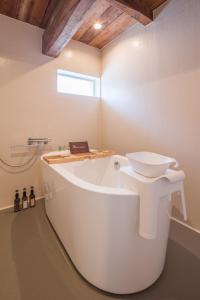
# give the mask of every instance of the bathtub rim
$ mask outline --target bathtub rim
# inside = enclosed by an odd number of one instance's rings
[[[80,162],[78,161],[66,163],[52,164],[48,164],[43,158],[43,156],[56,154],[59,152],[51,152],[45,154],[41,156],[41,162],[46,166],[53,170],[59,175],[75,186],[77,187],[91,192],[98,193],[106,195],[127,196],[139,196],[139,195],[136,189],[134,191],[134,186],[133,189],[124,188],[120,188],[101,186],[97,185],[86,181],[76,176],[66,169],[62,167],[65,166],[69,164],[76,164]],[[119,155],[113,155],[110,157],[120,157],[125,158],[125,156]],[[97,158],[98,160],[101,159],[106,159],[104,158]]]

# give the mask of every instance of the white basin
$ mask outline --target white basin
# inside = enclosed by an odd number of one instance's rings
[[[133,153],[129,153],[125,155],[128,159],[134,171],[144,176],[149,177],[157,177],[163,175],[170,166],[174,165],[174,167],[178,167],[178,165],[177,161],[173,158],[164,156],[156,153],[148,152],[137,152]]]

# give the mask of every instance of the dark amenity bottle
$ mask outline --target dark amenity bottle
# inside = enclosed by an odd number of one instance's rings
[[[14,212],[16,212],[20,211],[21,207],[20,209],[20,201],[19,192],[17,189],[15,192],[14,207]]]
[[[23,189],[22,204],[22,209],[27,209],[28,207],[28,198],[26,194],[26,188]]]
[[[31,207],[35,207],[36,205],[36,200],[34,192],[34,188],[35,187],[31,186],[29,198],[29,206]]]

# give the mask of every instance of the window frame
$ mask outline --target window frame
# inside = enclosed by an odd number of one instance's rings
[[[57,69],[57,92],[63,94],[67,94],[71,95],[80,96],[91,97],[100,98],[100,78],[79,73],[72,72],[67,70],[59,69]],[[58,84],[59,76],[76,79],[92,83],[92,95],[86,95],[79,93],[74,93],[59,91],[58,86]]]

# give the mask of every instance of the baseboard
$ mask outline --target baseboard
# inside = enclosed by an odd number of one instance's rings
[[[8,206],[0,207],[0,211],[5,210],[12,208],[13,208],[14,205],[10,205]],[[45,196],[40,196],[42,197],[37,197],[36,200],[37,201],[45,198],[43,197]]]
[[[11,206],[5,206],[0,208],[0,211],[6,210],[13,207],[13,205],[9,205]]]
[[[197,229],[189,225],[188,224],[181,221],[174,217],[171,217],[171,221],[172,220],[178,223],[191,230],[199,234],[200,234],[200,230]]]

